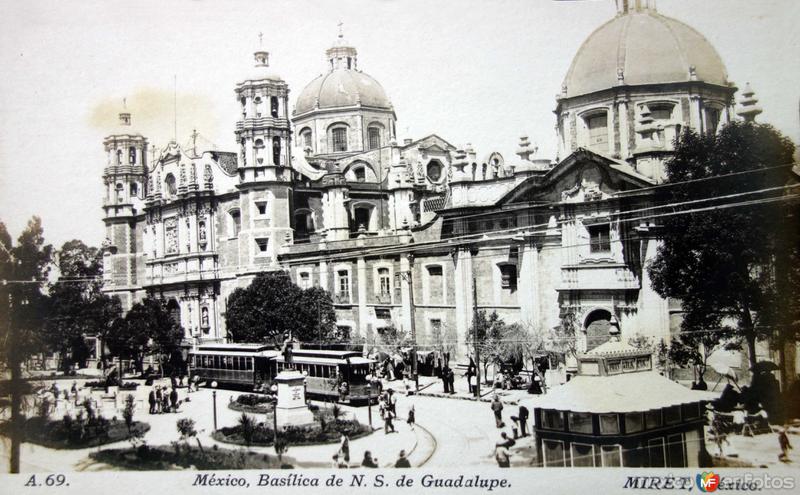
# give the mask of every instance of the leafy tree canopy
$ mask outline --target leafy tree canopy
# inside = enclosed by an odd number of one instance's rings
[[[791,170],[784,166],[792,163],[794,145],[770,125],[736,122],[725,126],[717,135],[700,135],[688,129],[676,140],[674,156],[666,163],[667,183],[674,186],[662,190],[659,203],[679,203],[702,200],[676,209],[709,208],[703,211],[664,217],[659,220],[663,226],[664,242],[648,269],[654,288],[661,296],[681,299],[685,315],[681,329],[687,334],[722,328],[721,334],[710,334],[711,343],[717,341],[729,330],[733,330],[747,342],[751,365],[755,365],[755,340],[766,335],[763,319],[768,305],[772,303],[769,293],[774,285],[773,268],[776,255],[784,255],[776,248],[783,243],[780,237],[786,220],[786,203],[762,201],[784,195],[787,191],[779,188],[791,179]],[[750,204],[721,208],[725,204],[751,200]],[[698,179],[713,179],[686,183]]]
[[[285,333],[291,332],[294,338],[305,342],[328,341],[338,341],[335,314],[332,301],[329,294],[321,288],[302,289],[293,283],[286,272],[266,272],[258,275],[248,287],[236,289],[229,298],[225,316],[228,333],[234,342],[281,342]]]

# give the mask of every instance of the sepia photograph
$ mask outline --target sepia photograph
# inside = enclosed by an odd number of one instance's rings
[[[327,493],[410,491],[507,493],[652,490],[792,492],[800,479],[800,311],[800,3],[789,0],[410,0],[85,1],[0,1],[0,378],[0,493],[150,493],[159,486],[177,493],[227,490]]]

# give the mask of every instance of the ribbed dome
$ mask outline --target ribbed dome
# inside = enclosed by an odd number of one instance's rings
[[[564,81],[567,98],[622,85],[633,85],[688,81],[693,65],[697,80],[719,85],[727,85],[727,70],[715,49],[699,32],[677,20],[663,16],[651,9],[640,12],[630,12],[619,15],[599,28],[587,38],[576,55]],[[622,82],[618,72],[622,68]]]
[[[372,77],[362,72],[350,69],[339,68],[331,71],[315,79],[305,87],[298,97],[295,108],[295,114],[302,114],[312,110],[317,106],[322,109],[352,106],[360,102],[364,106],[374,107],[391,110],[391,104],[385,92],[379,83]]]

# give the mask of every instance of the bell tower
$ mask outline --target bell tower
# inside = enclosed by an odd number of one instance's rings
[[[106,290],[120,297],[124,307],[128,309],[133,303],[133,294],[139,283],[137,279],[137,266],[143,266],[143,255],[138,248],[141,244],[141,232],[136,229],[136,216],[142,214],[147,185],[147,166],[146,161],[148,141],[144,136],[133,129],[131,115],[123,101],[123,108],[119,115],[118,126],[103,141],[107,161],[103,176],[105,195],[103,204],[106,239],[104,243],[104,273]]]
[[[275,265],[280,246],[285,242],[291,242],[292,174],[290,159],[290,143],[291,133],[288,112],[288,99],[289,89],[287,83],[269,68],[269,53],[261,47],[261,35],[259,35],[259,47],[254,53],[255,63],[251,73],[235,87],[236,98],[241,110],[240,119],[236,122],[235,133],[239,148],[238,164],[241,220],[241,230],[239,236],[239,248],[240,260],[247,260],[248,271],[262,271],[267,266]]]

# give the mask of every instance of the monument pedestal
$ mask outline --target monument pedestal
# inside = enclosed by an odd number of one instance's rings
[[[312,413],[308,408],[305,399],[305,394],[304,377],[300,372],[293,370],[283,370],[274,378],[278,388],[277,395],[277,403],[275,408],[275,412],[278,428],[291,425],[291,426],[314,424],[314,417]]]

